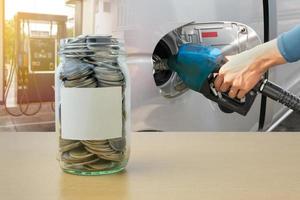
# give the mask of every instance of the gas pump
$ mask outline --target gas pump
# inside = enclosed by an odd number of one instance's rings
[[[54,102],[54,77],[55,69],[58,63],[58,58],[57,53],[58,43],[60,39],[66,37],[66,28],[67,16],[54,15],[18,12],[15,18],[15,22],[16,38],[14,48],[15,48],[12,68],[9,76],[7,90],[9,90],[14,76],[16,76],[17,86],[16,98],[20,109],[20,114],[15,114],[11,113],[7,110],[11,115],[33,115],[39,112],[43,102]],[[33,103],[39,104],[36,110],[29,112],[28,106]]]

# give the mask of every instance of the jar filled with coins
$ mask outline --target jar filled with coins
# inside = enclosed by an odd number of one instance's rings
[[[62,170],[68,173],[80,175],[99,175],[115,173],[121,171],[126,167],[129,157],[129,141],[128,137],[130,121],[130,86],[126,64],[125,54],[121,42],[111,36],[87,35],[62,40],[60,47],[60,64],[57,69],[55,78],[56,104],[56,127],[59,143],[59,153],[58,157]]]

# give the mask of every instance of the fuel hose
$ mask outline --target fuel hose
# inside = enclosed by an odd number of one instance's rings
[[[262,93],[262,95],[266,96],[282,104],[295,111],[300,112],[300,98],[296,96],[290,92],[273,83],[266,79],[264,80],[263,80],[259,89],[260,93]]]

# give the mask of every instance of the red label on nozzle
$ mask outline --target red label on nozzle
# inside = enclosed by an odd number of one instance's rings
[[[218,32],[202,32],[201,35],[203,38],[214,37],[218,37]]]

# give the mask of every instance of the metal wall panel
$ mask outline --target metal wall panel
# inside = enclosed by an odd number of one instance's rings
[[[270,23],[270,34],[272,38],[276,38],[278,36],[282,33],[288,31],[295,26],[300,24],[300,2],[297,0],[284,0],[286,1],[278,0],[269,0],[270,8],[273,8],[270,13],[272,17]],[[270,71],[269,79],[284,88],[289,90],[298,95],[300,95],[300,62],[296,62],[294,63],[290,63],[272,68]],[[268,128],[277,121],[282,119],[288,111],[288,109],[282,105],[271,100],[268,100],[267,107],[267,112],[265,128],[266,129]]]

